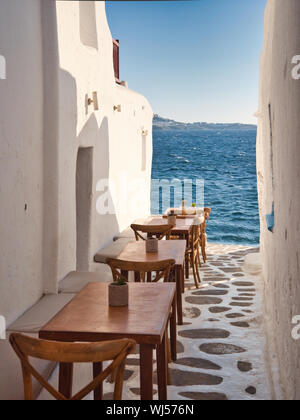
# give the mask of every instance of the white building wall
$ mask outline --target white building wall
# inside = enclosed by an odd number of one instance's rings
[[[43,213],[43,98],[42,52],[40,5],[39,0],[27,0],[22,8],[18,0],[0,0],[0,54],[6,58],[6,80],[0,80],[0,314],[6,316],[8,322],[12,321],[41,296],[43,289],[42,261]]]
[[[292,58],[296,55],[300,55],[300,0],[269,0],[265,17],[265,37],[261,63],[261,79],[257,159],[258,163],[258,180],[261,221],[261,250],[263,258],[266,310],[266,326],[268,337],[267,355],[273,374],[274,398],[300,399],[300,341],[293,340],[291,334],[293,317],[300,314],[300,167],[299,163],[300,155],[300,81],[292,78],[293,63]],[[266,215],[271,214],[274,202],[275,227],[272,234],[267,228]],[[279,366],[279,376],[275,375]]]
[[[112,40],[106,19],[104,2],[51,1],[27,0],[26,5],[16,0],[2,0],[0,6],[0,54],[6,56],[8,65],[8,80],[0,81],[1,197],[0,314],[6,316],[9,324],[37,300],[43,293],[56,293],[59,281],[70,271],[77,268],[76,199],[76,162],[79,148],[92,148],[91,178],[89,239],[87,243],[88,269],[97,270],[97,265],[93,263],[93,257],[97,250],[111,241],[114,235],[137,218],[150,213],[150,185],[152,154],[152,109],[145,98],[125,87],[115,84],[112,57]],[[131,209],[127,209],[129,194],[120,200],[112,188],[111,194],[116,214],[99,215],[95,207],[101,193],[95,190],[99,180],[107,177],[112,187],[120,175],[131,180],[142,179],[145,185]],[[94,111],[93,105],[87,107],[87,97],[91,97],[94,91],[98,93],[99,111]],[[142,170],[142,147],[144,141],[147,146],[146,170]],[[114,111],[113,106],[121,104],[121,112]],[[142,129],[148,130],[146,141],[142,134]],[[28,211],[23,210],[26,202]]]
[[[137,93],[115,83],[112,56],[112,40],[105,14],[105,6],[103,2],[86,2],[96,6],[90,9],[95,13],[82,13],[82,4],[75,2],[57,2],[58,35],[60,68],[59,73],[59,101],[60,105],[59,136],[59,169],[60,173],[59,192],[59,245],[58,278],[61,278],[76,267],[76,221],[75,190],[76,160],[79,147],[93,147],[94,165],[91,220],[92,224],[89,248],[90,268],[96,271],[97,265],[93,264],[93,257],[97,250],[108,243],[116,233],[126,227],[136,218],[150,213],[150,185],[152,154],[152,141],[151,130],[153,113],[146,99]],[[119,186],[120,174],[123,180],[127,175],[129,180],[144,179],[147,188],[142,190],[141,201],[131,211],[126,209],[129,196],[125,197],[125,201],[118,202],[118,197],[111,191],[115,214],[102,216],[97,213],[96,206],[100,194],[95,190],[99,180],[108,178],[113,186]],[[92,21],[87,26],[96,28],[97,33],[89,37],[95,41],[89,46],[83,44],[80,36],[82,32],[81,27],[87,24],[83,20],[85,16]],[[147,171],[141,171],[143,128],[149,131],[147,142]],[[98,92],[99,110],[95,113],[92,106],[86,108],[86,96],[91,97],[94,91]],[[114,105],[121,105],[121,113],[113,110]],[[96,22],[96,26],[93,25],[93,18]]]

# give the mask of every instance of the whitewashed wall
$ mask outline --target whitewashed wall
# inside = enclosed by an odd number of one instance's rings
[[[106,19],[104,2],[95,2],[95,7],[84,13],[88,5],[75,2],[57,2],[59,58],[60,62],[59,83],[60,122],[59,127],[59,235],[58,278],[62,278],[67,272],[73,269],[76,258],[75,172],[78,147],[94,147],[94,168],[92,198],[92,223],[89,255],[93,269],[98,269],[92,262],[95,252],[110,241],[115,233],[127,226],[136,218],[150,213],[150,185],[152,154],[152,139],[151,130],[153,113],[146,99],[140,95],[122,86],[115,85],[112,57],[112,39]],[[132,210],[123,212],[127,205],[126,201],[117,202],[118,198],[111,191],[113,204],[116,211],[116,215],[100,216],[95,209],[99,194],[96,190],[97,182],[103,178],[108,178],[117,185],[120,177],[128,177],[129,181],[138,178],[144,179],[147,185],[146,190],[142,190],[142,203],[137,204]],[[88,17],[87,28],[97,28],[96,34],[89,33],[91,45],[84,45],[80,36],[83,30],[83,16]],[[147,171],[141,171],[143,128],[149,131],[147,142]],[[86,111],[85,100],[87,94],[90,98],[93,91],[98,91],[99,111],[93,112],[92,106]],[[121,105],[121,113],[113,110],[114,105]],[[84,2],[93,6],[93,2]]]
[[[21,7],[19,0],[0,0],[0,54],[6,58],[7,80],[0,80],[0,314],[6,316],[8,322],[12,321],[41,296],[43,289],[42,262],[43,216],[43,92],[41,24],[40,13],[40,2],[36,0],[29,0]]]
[[[90,235],[87,243],[88,269],[97,270],[97,265],[93,263],[93,256],[98,249],[110,242],[115,234],[132,222],[136,218],[150,213],[150,182],[152,155],[152,109],[145,98],[125,87],[116,85],[114,78],[112,55],[112,39],[106,19],[104,2],[51,1],[27,0],[23,3],[16,0],[0,0],[0,53],[7,58],[8,78],[4,81],[0,80],[0,148],[1,202],[0,225],[1,243],[0,266],[0,314],[6,316],[9,324],[39,299],[42,293],[56,293],[59,280],[77,267],[76,248],[76,167],[78,148],[89,148],[93,157],[88,171],[92,174],[90,223],[89,228]],[[126,198],[110,191],[116,214],[104,216],[95,211],[100,194],[96,189],[98,181],[103,178],[109,178],[111,186],[121,173],[124,178],[144,180],[145,187],[128,210]],[[93,106],[86,106],[86,98],[92,96],[93,91],[98,91],[99,111],[94,111]],[[146,168],[142,168],[143,142],[146,146]],[[121,112],[114,111],[112,106],[121,104]],[[149,130],[146,139],[142,136],[142,129]],[[127,78],[121,69],[121,76]]]
[[[292,79],[292,71],[295,66],[292,62],[293,57],[300,54],[300,0],[269,0],[265,17],[265,37],[261,63],[261,79],[257,159],[258,163],[258,179],[261,220],[261,245],[265,285],[266,317],[266,328],[268,335],[267,357],[272,371],[273,389],[274,398],[300,399],[300,340],[296,341],[291,338],[292,318],[296,315],[300,315],[300,161],[300,80]],[[274,205],[275,224],[273,233],[268,231],[265,216],[271,213],[273,201]]]

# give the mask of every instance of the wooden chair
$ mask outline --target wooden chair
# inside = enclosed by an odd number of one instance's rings
[[[206,247],[207,239],[206,232],[206,228],[208,224],[210,218],[211,208],[205,208],[204,211],[204,216],[205,220],[203,224],[201,226],[201,231],[200,238],[199,247],[201,250],[202,255],[204,263],[208,262],[207,261]]]
[[[123,381],[126,357],[135,350],[136,345],[135,341],[127,339],[97,343],[66,343],[42,340],[37,339],[17,333],[10,334],[10,342],[17,355],[20,359],[22,367],[24,384],[25,400],[33,400],[32,376],[57,400],[81,400],[97,388],[101,386],[104,380],[114,371],[116,372],[116,379],[114,393],[114,399],[118,400],[122,399]],[[113,361],[107,368],[95,377],[93,381],[69,399],[50,385],[30,364],[29,357],[66,364],[81,363],[92,363],[99,366],[105,361]]]
[[[145,240],[148,238],[155,237],[160,240],[165,239],[163,238],[170,239],[171,230],[172,230],[174,226],[172,225],[144,225],[132,224],[131,227],[135,234],[136,240]],[[142,233],[146,234],[146,236],[143,236]]]
[[[193,271],[193,275],[196,288],[199,288],[199,283],[201,283],[201,279],[199,269],[201,267],[200,254],[199,250],[200,246],[201,234],[201,226],[199,225],[193,225],[191,235],[189,241],[189,245],[187,249],[186,250],[186,254],[188,258]]]
[[[124,261],[116,259],[107,259],[107,263],[111,268],[114,281],[121,279],[128,281],[128,272],[134,272],[136,282],[157,282],[162,279],[166,282],[170,281],[170,276],[172,268],[175,264],[175,260],[172,259],[155,262],[140,262]],[[155,272],[156,276],[152,279],[152,273]]]

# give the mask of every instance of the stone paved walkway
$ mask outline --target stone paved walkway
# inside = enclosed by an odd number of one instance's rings
[[[186,283],[187,288],[184,297],[184,325],[178,328],[178,361],[170,365],[172,385],[168,387],[168,399],[187,400],[223,400],[227,399],[242,400],[270,399],[266,370],[263,353],[264,349],[264,338],[261,325],[263,316],[262,297],[263,284],[260,276],[251,276],[243,271],[244,256],[250,252],[257,252],[257,249],[247,247],[210,244],[208,248],[208,262],[201,269],[202,284],[199,290],[194,287],[192,275]],[[139,362],[137,354],[129,357],[126,370],[126,379],[124,389],[124,399],[139,399]],[[108,388],[111,384],[106,384],[106,398],[111,396]]]
[[[263,307],[262,303],[263,285],[260,276],[251,276],[244,271],[244,255],[258,251],[254,248],[211,244],[208,247],[208,261],[201,269],[202,284],[200,290],[195,288],[192,276],[186,283],[186,290],[184,296],[184,325],[178,328],[178,361],[170,365],[171,384],[168,388],[168,398],[175,400],[258,400],[270,399],[270,395],[264,358],[264,338],[262,328]],[[126,367],[123,400],[136,400],[140,399],[139,382],[139,359],[138,351],[133,355],[129,356]],[[92,370],[90,365],[75,365],[74,382],[74,393],[92,379]],[[105,399],[112,399],[113,384],[106,382],[104,385]],[[58,387],[58,369],[56,369],[51,380],[52,385]],[[50,399],[44,390],[39,399]],[[157,399],[157,388],[155,384],[155,396]]]

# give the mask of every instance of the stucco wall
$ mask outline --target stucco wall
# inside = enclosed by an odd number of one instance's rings
[[[0,81],[1,197],[0,314],[6,316],[8,323],[14,320],[45,293],[56,293],[59,281],[70,271],[77,268],[77,231],[81,224],[76,212],[76,168],[79,148],[89,148],[91,159],[87,170],[91,184],[88,217],[90,221],[86,242],[87,252],[87,269],[97,270],[97,265],[93,263],[93,256],[98,249],[112,240],[113,236],[136,218],[150,213],[150,183],[152,152],[152,109],[145,98],[125,87],[116,85],[114,78],[112,55],[112,39],[106,19],[104,2],[85,2],[84,9],[78,1],[59,2],[51,1],[27,0],[26,4],[17,0],[2,0],[0,4],[0,53],[6,57],[8,66],[8,80]],[[114,180],[119,180],[121,173],[121,179],[144,180],[145,186],[132,208],[127,210],[127,200],[114,191]],[[101,193],[95,190],[100,179],[108,178],[111,188],[110,194],[116,211],[110,215],[100,215],[95,208]],[[148,130],[146,171],[142,166],[143,128]],[[87,104],[87,97],[91,97],[94,90],[98,92],[99,112]],[[121,104],[121,112],[114,111],[113,106]]]
[[[8,322],[12,321],[39,298],[43,291],[42,260],[43,212],[43,91],[42,62],[42,47],[40,5],[39,0],[28,0],[22,8],[18,0],[0,0],[0,54],[5,57],[7,66],[7,80],[0,80],[0,314],[5,315]]]
[[[261,63],[261,77],[257,157],[258,165],[258,180],[261,223],[261,247],[265,286],[266,316],[266,328],[268,335],[267,357],[273,372],[272,377],[274,398],[300,399],[300,342],[291,339],[292,317],[300,314],[300,168],[299,162],[300,154],[299,134],[300,130],[300,80],[292,79],[292,58],[300,53],[300,2],[296,0],[269,0],[265,17],[265,37]],[[268,231],[265,216],[272,213],[273,201],[274,205],[275,224],[273,232]]]
[[[59,242],[58,276],[59,279],[76,267],[76,198],[75,189],[77,153],[79,147],[93,147],[93,184],[91,202],[91,230],[89,246],[90,269],[97,270],[97,265],[93,263],[93,257],[97,250],[108,243],[116,233],[130,224],[136,218],[150,213],[150,184],[152,153],[152,138],[151,131],[153,114],[149,104],[143,96],[115,83],[112,58],[112,39],[106,19],[104,2],[96,2],[95,7],[90,9],[88,13],[83,13],[79,2],[57,2],[58,39],[60,68],[59,73],[59,102],[60,106],[59,125]],[[127,175],[130,181],[137,178],[146,181],[146,188],[142,192],[142,203],[122,212],[128,206],[126,201],[118,202],[118,198],[112,189],[110,193],[116,214],[106,215],[97,214],[96,206],[100,193],[95,190],[99,180],[108,178],[112,186],[118,187],[120,183]],[[93,41],[90,46],[82,43],[80,27],[85,26],[83,20],[86,16],[93,21],[93,10],[97,33],[94,37],[90,34],[91,39],[97,38],[97,42]],[[142,127],[149,131],[147,142],[147,171],[141,171],[142,147]],[[93,106],[86,107],[86,96],[91,97],[94,91],[98,92],[99,111],[94,112]],[[121,105],[121,112],[113,111],[114,105]]]

